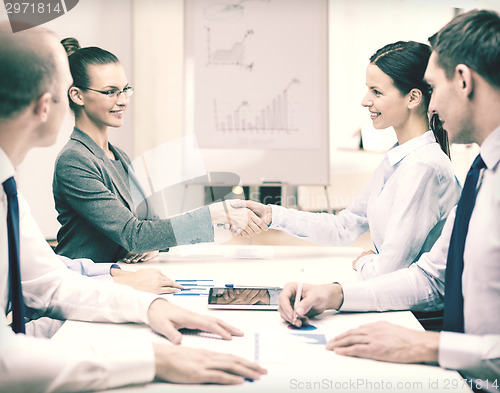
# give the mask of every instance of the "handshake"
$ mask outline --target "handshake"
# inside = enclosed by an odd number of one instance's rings
[[[263,231],[267,231],[272,219],[272,211],[271,207],[257,202],[235,199],[230,200],[226,200],[209,205],[209,207],[213,226],[222,225],[226,229],[231,230],[235,235],[247,237],[255,235]]]

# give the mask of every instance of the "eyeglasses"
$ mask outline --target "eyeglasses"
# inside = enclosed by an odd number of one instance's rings
[[[82,89],[94,91],[104,95],[109,98],[112,99],[118,99],[118,98],[121,94],[125,94],[126,97],[130,97],[134,92],[134,88],[130,86],[129,86],[127,87],[126,87],[122,90],[117,89],[105,90],[106,91],[93,89],[89,87],[79,87]]]

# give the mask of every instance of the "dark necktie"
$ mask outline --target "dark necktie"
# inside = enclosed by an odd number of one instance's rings
[[[24,304],[22,292],[20,270],[20,266],[19,229],[19,211],[16,182],[13,177],[11,177],[3,182],[3,187],[8,199],[8,212],[7,217],[8,237],[9,259],[9,294],[12,305],[12,328],[15,333],[25,333],[24,310]]]
[[[476,188],[479,176],[480,170],[486,166],[480,155],[478,155],[472,165],[468,173],[457,209],[449,247],[447,263],[445,275],[445,301],[443,330],[447,331],[464,332],[464,302],[462,290],[462,276],[464,265],[464,248],[468,230],[470,218],[475,205],[476,195]]]

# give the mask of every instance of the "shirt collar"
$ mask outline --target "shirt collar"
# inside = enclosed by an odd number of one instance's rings
[[[500,124],[493,132],[489,134],[487,138],[484,140],[480,148],[480,153],[482,158],[486,165],[489,170],[493,169],[500,161]]]
[[[392,147],[386,154],[386,156],[390,165],[393,166],[397,164],[407,156],[412,153],[416,150],[425,145],[432,143],[437,143],[433,131],[428,131],[420,136],[413,138],[401,145],[397,144]]]
[[[0,183],[2,183],[9,178],[15,175],[15,171],[14,167],[6,153],[5,153],[1,147],[0,148]]]

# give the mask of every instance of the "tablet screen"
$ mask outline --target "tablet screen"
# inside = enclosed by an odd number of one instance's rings
[[[257,287],[233,288],[219,288],[215,287],[210,289],[208,300],[208,307],[216,309],[263,309],[278,310],[278,299],[281,288],[272,287],[267,288]]]

